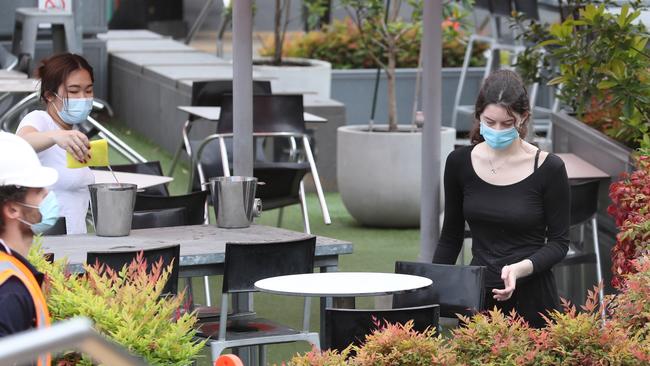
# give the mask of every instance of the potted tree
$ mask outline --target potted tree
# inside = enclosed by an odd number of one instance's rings
[[[413,11],[409,21],[400,17],[400,1],[394,2],[393,6],[387,7],[382,0],[346,0],[342,2],[353,18],[360,35],[360,41],[377,64],[381,66],[387,77],[387,100],[389,116],[387,125],[374,125],[372,119],[369,125],[351,125],[338,128],[337,136],[337,178],[342,200],[350,214],[361,224],[372,226],[397,227],[415,227],[419,226],[420,210],[421,145],[422,134],[415,126],[414,121],[402,121],[412,124],[398,125],[395,83],[397,57],[401,50],[400,39],[412,29],[410,23],[419,24],[419,2],[411,1]],[[441,157],[443,161],[452,149],[455,139],[455,130],[444,127],[442,132]],[[380,47],[372,48],[373,43]]]
[[[363,123],[368,117],[370,109],[369,100],[373,94],[375,84],[377,64],[371,56],[371,50],[376,53],[382,53],[377,43],[365,44],[360,40],[360,33],[354,19],[347,17],[307,33],[288,36],[282,52],[284,56],[318,59],[330,62],[332,66],[332,80],[331,91],[332,99],[342,102],[346,105],[346,122],[351,123]],[[443,90],[456,90],[458,83],[467,40],[473,29],[470,0],[455,1],[447,0],[443,2],[443,65],[442,76]],[[409,121],[412,117],[411,106],[413,102],[417,75],[421,33],[418,22],[405,24],[409,29],[398,41],[399,52],[395,74],[396,103],[398,110],[398,121]],[[485,44],[477,44],[473,49],[472,58],[465,82],[463,104],[471,104],[482,82]],[[446,93],[443,97],[443,123],[450,123],[453,106],[454,93]],[[388,115],[387,103],[381,103],[377,108],[375,114],[379,120],[386,120]],[[387,80],[385,73],[381,73],[379,99],[384,101]],[[459,130],[469,130],[471,120],[463,118],[458,125]],[[270,46],[265,48],[260,52],[269,57],[275,50]]]
[[[633,149],[643,145],[650,146],[650,84],[650,56],[644,51],[650,36],[643,25],[635,21],[640,15],[640,5],[623,5],[618,15],[603,6],[589,4],[580,9],[576,19],[570,18],[559,24],[543,26],[519,23],[525,27],[527,40],[537,44],[519,61],[524,75],[538,74],[541,81],[558,86],[556,95],[566,108],[552,116],[554,149],[558,152],[574,152],[614,176],[633,168],[631,157]],[[545,60],[543,70],[537,70],[532,60],[543,56]]]
[[[623,5],[617,14],[602,5],[598,6],[576,1],[579,11],[575,12],[576,18],[569,18],[560,24],[544,25],[519,21],[518,25],[524,28],[526,40],[533,45],[520,60],[522,74],[530,77],[536,74],[540,81],[557,86],[557,97],[564,106],[564,110],[551,115],[553,147],[555,152],[571,152],[606,172],[614,178],[633,169],[632,153],[634,148],[641,146],[650,146],[650,84],[650,58],[645,49],[649,36],[644,26],[636,21],[640,14],[640,5],[636,2]],[[613,221],[605,212],[609,200],[604,189],[601,195],[599,220],[601,227],[612,233],[616,231]],[[544,64],[540,71],[535,65]],[[544,62],[535,62],[543,57]]]
[[[254,69],[262,78],[266,77],[270,78],[274,92],[299,93],[305,93],[308,98],[330,99],[331,73],[331,63],[322,60],[298,58],[283,58],[283,50],[288,26],[291,19],[291,0],[275,0],[274,21],[274,30],[271,50],[271,54],[263,53],[267,56],[254,59]],[[310,0],[310,4],[320,0]]]

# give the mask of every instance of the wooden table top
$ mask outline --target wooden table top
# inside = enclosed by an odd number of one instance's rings
[[[597,179],[610,178],[610,175],[609,175],[595,166],[587,162],[576,155],[571,153],[557,153],[556,155],[564,161],[567,173],[569,179]]]

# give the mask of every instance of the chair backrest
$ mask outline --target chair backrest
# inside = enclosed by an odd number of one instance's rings
[[[437,329],[439,321],[439,313],[440,307],[436,304],[416,307],[387,309],[371,309],[373,310],[327,308],[325,311],[325,345],[331,349],[341,351],[351,344],[359,345],[362,344],[366,336],[370,334],[375,330],[384,326],[386,322],[393,324],[397,323],[404,324],[410,320],[413,320],[413,329],[419,332],[423,332],[428,329]]]
[[[485,295],[485,267],[479,266],[464,266],[398,261],[395,265],[395,273],[410,274],[429,278],[433,281],[432,285],[426,288],[393,296],[393,307],[410,307],[431,304],[440,304],[440,315],[444,317],[455,318],[455,314],[472,315],[484,309]]]
[[[253,95],[253,133],[286,133],[305,134],[306,130],[303,112],[304,112],[303,97],[301,94],[277,94],[273,95]],[[224,134],[233,132],[233,99],[232,94],[224,94],[222,101],[220,118],[216,133],[222,133]]]
[[[571,210],[570,219],[571,225],[577,225],[591,218],[598,211],[598,199],[599,187],[601,180],[595,179],[590,180],[580,181],[574,181],[570,182]]]
[[[197,191],[184,195],[163,197],[143,194],[137,194],[134,211],[158,210],[182,207],[186,209],[187,225],[199,225],[204,223],[205,211],[205,207],[208,191]]]
[[[151,270],[152,266],[162,258],[164,268],[173,262],[172,270],[170,274],[163,290],[163,294],[177,294],[180,253],[180,245],[170,246],[144,250],[143,255],[147,262],[147,270]],[[90,265],[94,265],[98,262],[105,265],[110,268],[117,271],[121,270],[125,265],[129,265],[137,256],[142,251],[139,250],[135,251],[124,251],[120,252],[110,251],[106,251],[88,252],[86,262]]]
[[[299,188],[302,180],[306,173],[310,171],[309,163],[272,162],[274,163],[256,163],[254,166],[254,176],[261,182],[266,184],[258,186],[256,196],[262,200],[265,210],[268,210],[299,202]]]
[[[156,228],[189,225],[186,212],[187,212],[185,207],[178,207],[174,208],[156,210],[136,211],[133,213],[131,229],[137,229]]]
[[[111,165],[111,168],[115,171],[131,173],[155,175],[158,176],[163,176],[163,171],[159,161],[149,161],[142,163],[123,164],[117,165]],[[146,188],[143,193],[148,195],[163,196],[170,196],[166,184],[162,184]],[[98,170],[108,170],[108,167],[97,167]]]
[[[222,293],[250,292],[255,291],[254,283],[259,280],[271,277],[285,275],[309,273],[313,272],[316,237],[312,236],[304,239],[278,242],[236,243],[226,243],[223,283]]]
[[[67,235],[67,228],[66,221],[65,217],[59,217],[53,226],[49,229],[43,233],[43,236]]]
[[[209,81],[196,81],[192,83],[192,87],[191,106],[222,106],[222,98],[224,94],[232,94],[232,80],[211,80]],[[253,94],[271,94],[271,81],[253,81]]]

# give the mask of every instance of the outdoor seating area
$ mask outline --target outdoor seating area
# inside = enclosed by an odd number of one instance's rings
[[[289,366],[500,365],[650,365],[650,166],[650,1],[468,0],[422,1],[369,0],[237,1],[192,0],[148,1],[130,0],[11,0],[0,15],[0,365],[285,365]]]

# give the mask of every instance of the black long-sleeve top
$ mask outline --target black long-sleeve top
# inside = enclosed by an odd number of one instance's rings
[[[517,183],[501,186],[487,183],[477,175],[472,166],[471,157],[472,145],[454,151],[448,156],[444,174],[445,196],[445,213],[443,227],[433,263],[454,264],[462,246],[465,222],[469,224],[472,236],[473,265],[487,266],[486,287],[503,287],[503,282],[500,277],[502,267],[526,259],[532,260],[533,274],[548,270],[564,258],[568,250],[570,218],[570,190],[566,171],[563,161],[551,153],[532,174]]]

